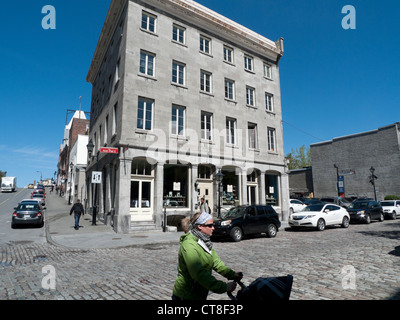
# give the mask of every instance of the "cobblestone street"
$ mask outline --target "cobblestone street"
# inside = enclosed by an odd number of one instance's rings
[[[248,284],[258,277],[276,276],[290,274],[294,275],[294,280],[291,300],[348,299],[365,300],[400,299],[400,220],[376,222],[369,224],[351,225],[348,229],[330,228],[322,232],[281,230],[275,239],[269,239],[262,236],[244,240],[240,243],[226,242],[215,242],[214,246],[222,260],[233,269],[244,273],[243,282]],[[176,276],[178,245],[148,245],[115,249],[96,249],[86,250],[65,248],[46,243],[42,244],[10,242],[1,246],[0,287],[6,289],[0,291],[0,299],[67,300],[120,299],[150,300],[169,299]],[[49,265],[55,269],[56,290],[47,290],[42,287],[42,280],[47,274],[42,272],[42,268]],[[230,299],[225,295],[210,294],[209,299]],[[353,270],[355,277],[348,281],[350,275],[348,270]]]

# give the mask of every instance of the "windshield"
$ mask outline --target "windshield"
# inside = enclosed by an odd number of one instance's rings
[[[34,193],[33,198],[43,198],[43,195],[41,194],[35,194]]]
[[[382,201],[381,204],[383,206],[395,206],[394,201]]]
[[[368,207],[368,202],[361,201],[358,201],[351,203],[349,207],[351,209],[364,209]]]
[[[222,216],[223,219],[232,219],[237,218],[243,216],[245,209],[245,207],[234,207],[230,209],[224,214]]]
[[[324,206],[323,204],[316,204],[314,205],[310,205],[304,208],[302,211],[321,211]]]

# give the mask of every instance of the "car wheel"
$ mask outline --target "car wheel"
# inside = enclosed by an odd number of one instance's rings
[[[343,216],[343,220],[341,226],[344,228],[348,228],[349,226],[349,219],[346,215],[344,218]]]
[[[273,224],[269,224],[267,227],[267,231],[266,233],[268,238],[274,238],[277,234],[277,227]]]
[[[395,220],[396,220],[397,216],[395,211],[393,211],[392,214],[392,219]]]
[[[325,228],[325,223],[324,219],[319,219],[317,223],[317,230],[319,231],[323,231]]]
[[[380,213],[380,216],[379,221],[382,222],[384,221],[384,217],[383,213]]]
[[[290,208],[290,214],[293,214],[294,213],[294,209],[292,208]]]
[[[240,227],[236,227],[232,228],[232,229],[230,233],[230,235],[233,240],[233,241],[237,242],[241,241],[243,237],[243,233]]]
[[[365,220],[366,224],[370,224],[371,222],[371,218],[369,214],[367,214]]]

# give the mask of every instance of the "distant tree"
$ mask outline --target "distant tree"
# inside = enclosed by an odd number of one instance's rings
[[[310,147],[307,147],[304,145],[299,148],[294,149],[292,148],[290,153],[286,155],[286,158],[289,162],[288,166],[289,170],[298,169],[311,166],[312,165],[311,160],[311,156]]]
[[[6,176],[7,172],[3,171],[0,170],[0,180],[1,178]]]

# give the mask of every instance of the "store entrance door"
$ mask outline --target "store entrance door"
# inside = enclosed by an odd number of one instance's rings
[[[149,221],[153,220],[153,195],[154,191],[153,184],[153,179],[135,179],[131,181],[131,203],[130,205],[131,221]]]
[[[200,202],[200,200],[203,196],[205,198],[205,202],[207,202],[209,207],[213,212],[213,183],[212,181],[210,182],[199,182],[198,185],[198,198],[197,200],[199,204]]]

